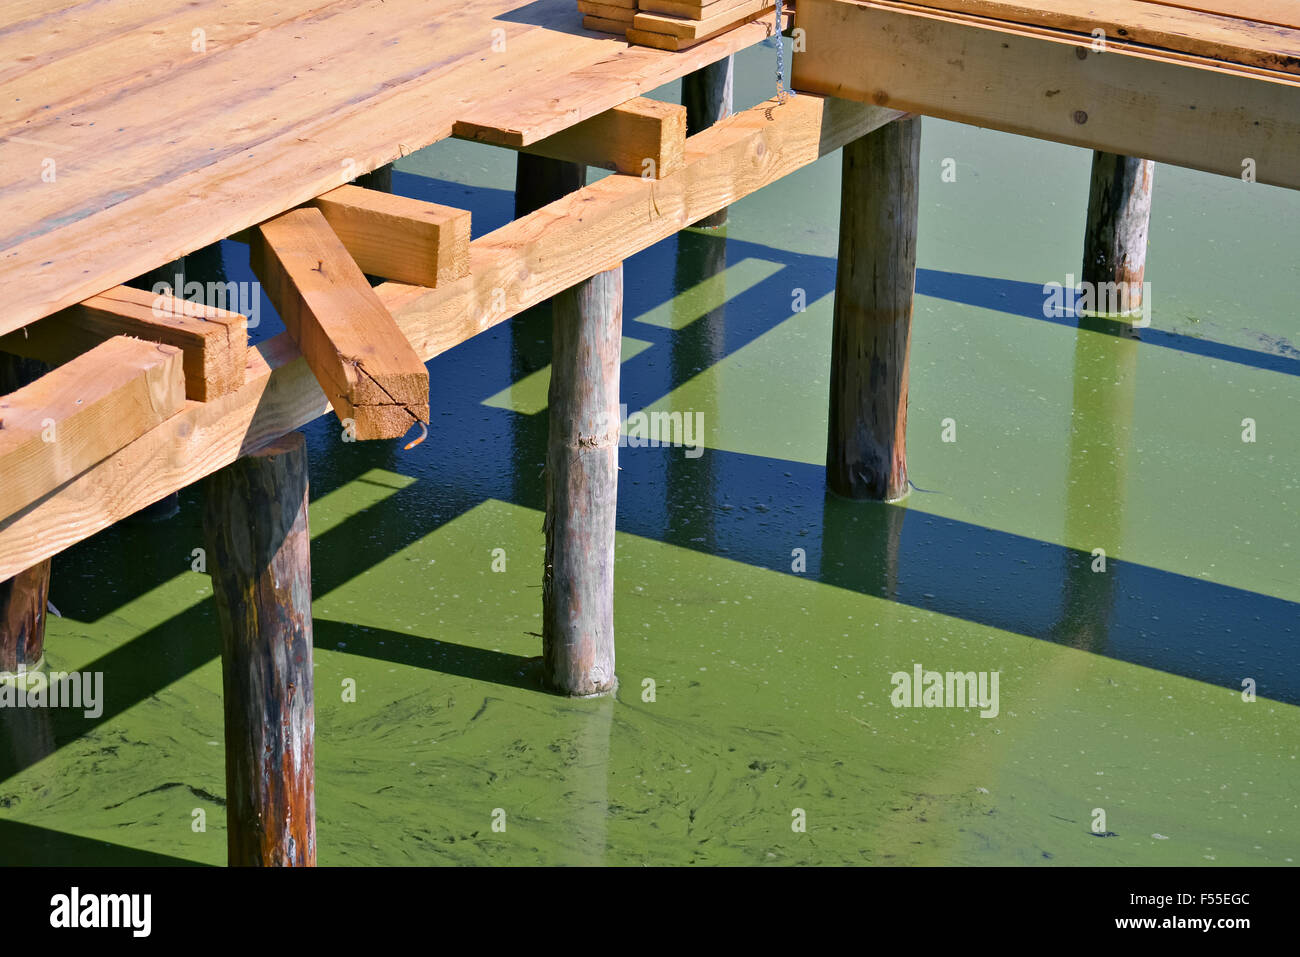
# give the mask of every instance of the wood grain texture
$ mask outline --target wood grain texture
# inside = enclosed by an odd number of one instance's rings
[[[1255,161],[1257,181],[1300,189],[1300,82],[1284,74],[1250,75],[1111,44],[1103,54],[1090,52],[1088,39],[1069,34],[1031,33],[844,0],[805,0],[799,7],[799,22],[817,55],[794,54],[793,87],[1085,147],[1239,177],[1246,159]]]
[[[653,13],[637,12],[633,25],[637,29],[696,41],[775,9],[770,0],[744,0],[737,5],[699,19],[689,19]]]
[[[716,15],[747,1],[745,0],[715,0],[709,3],[697,2],[693,0],[640,0],[639,10],[652,13],[656,13],[699,20]]]
[[[471,212],[357,186],[345,185],[316,198],[310,205],[320,210],[329,226],[364,273],[406,283],[432,287],[465,276],[469,269],[468,253],[471,231]]]
[[[319,380],[341,422],[353,421],[357,440],[400,438],[417,422],[429,422],[428,374],[421,360],[318,209],[302,207],[257,227],[250,246],[250,261],[286,327]]]
[[[896,500],[908,494],[906,439],[911,324],[915,279],[921,118],[909,117],[875,131],[847,145],[843,150],[840,224],[832,338],[827,453],[827,484],[834,493],[856,499]]]
[[[222,645],[223,702],[225,723],[228,859],[231,866],[314,866],[316,859],[314,784],[314,708],[312,654],[311,580],[306,444],[301,434],[292,432],[215,473],[205,483],[204,531]]]
[[[1124,304],[1129,312],[1141,309],[1155,165],[1152,161],[1094,151],[1091,171],[1084,242],[1082,280],[1097,290],[1110,288],[1110,284],[1117,284],[1128,291]]]
[[[127,336],[172,346],[182,351],[186,396],[197,401],[206,401],[230,393],[243,385],[247,359],[247,316],[199,302],[121,285],[1,338],[0,348],[56,365],[70,360],[115,336]],[[227,302],[235,298],[234,283],[220,283]]]
[[[532,154],[638,176],[649,175],[653,178],[661,178],[676,172],[683,166],[687,125],[686,110],[683,106],[645,98],[636,98],[523,149]]]
[[[898,8],[920,7],[981,16],[1004,21],[1055,28],[1089,35],[1100,28],[1109,40],[1131,41],[1180,52],[1300,74],[1300,30],[1137,0],[1091,0],[1082,4],[1074,0],[912,0]]]
[[[615,684],[613,597],[618,464],[620,359],[623,298],[623,272],[621,264],[558,294],[553,300],[552,357],[548,404],[549,427],[546,464],[545,557],[543,575],[543,664],[547,684],[566,695],[587,696],[611,691]]]
[[[589,14],[583,16],[582,23],[584,28],[589,30],[622,36],[632,22],[631,18],[609,18]]]
[[[658,32],[634,27],[627,30],[627,42],[667,51],[678,51],[690,49],[706,41],[723,35],[750,21],[766,23],[769,34],[774,31],[770,16],[776,8],[772,5],[758,8],[749,14],[732,21],[726,12],[713,20],[715,26],[707,32],[683,27],[682,31],[691,35],[668,35]],[[783,14],[783,30],[793,14],[787,9]],[[684,24],[698,21],[680,21]]]
[[[625,40],[582,31],[571,0],[466,0],[454,16],[431,16],[425,0],[286,0],[273,11],[246,17],[238,3],[189,5],[167,0],[130,9],[109,66],[101,73],[103,26],[83,9],[64,17],[57,42],[45,38],[57,21],[37,15],[21,18],[0,35],[0,64],[17,64],[16,72],[0,82],[0,252],[0,333],[6,333],[303,203],[382,165],[478,122],[507,131],[514,146],[535,142],[763,39],[764,29],[734,31],[683,58],[626,46]],[[72,84],[52,97],[15,99],[33,48],[45,49],[50,68]],[[208,53],[191,51],[191,15],[207,24]]]
[[[577,6],[580,12],[599,19],[613,21],[625,21],[630,22],[634,17],[636,12],[634,8],[595,2],[591,0],[577,0]]]
[[[471,275],[435,290],[389,282],[375,290],[421,357],[429,359],[800,168],[850,141],[899,117],[896,110],[802,94],[779,106],[772,100],[733,116],[687,141],[687,167],[663,181],[613,175],[471,242]],[[245,386],[210,403],[189,402],[176,416],[31,507],[0,518],[0,581],[58,552],[169,493],[187,485],[326,412],[330,405],[287,332],[250,350]],[[596,261],[591,250],[603,249],[610,259]]]
[[[181,351],[167,345],[116,336],[19,389],[0,398],[0,510],[9,515],[25,507],[132,442],[175,414],[186,400]]]

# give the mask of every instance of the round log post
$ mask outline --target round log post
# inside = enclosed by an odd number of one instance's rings
[[[843,150],[839,241],[832,338],[826,482],[834,493],[854,499],[898,500],[907,493],[906,436],[909,355],[916,254],[920,117],[908,117],[889,124],[846,145]]]
[[[517,158],[515,200],[515,219],[520,218],[584,186],[586,178],[586,165],[578,164],[519,152]]]
[[[37,668],[44,654],[44,638],[51,570],[51,563],[48,559],[0,583],[0,673],[12,674]],[[0,395],[10,393],[38,379],[46,370],[44,363],[0,352]]]
[[[557,690],[575,696],[602,694],[615,689],[613,611],[614,560],[618,462],[620,359],[623,281],[621,264],[554,296],[546,483],[545,560],[543,579],[543,656],[545,681]]]
[[[734,63],[733,57],[729,57],[711,64],[683,77],[681,99],[687,111],[687,136],[695,135],[727,117],[733,114]],[[727,225],[728,209],[724,208],[692,225],[701,228],[715,228]]]
[[[1091,171],[1082,272],[1082,280],[1098,291],[1116,283],[1121,296],[1119,314],[1134,314],[1142,310],[1143,284],[1150,215],[1154,162],[1095,150]],[[1098,312],[1106,311],[1101,308],[1102,296],[1097,293]]]
[[[314,723],[310,562],[307,508],[307,457],[304,436],[293,432],[214,474],[205,481],[204,531],[222,640],[229,864],[251,866],[313,866],[316,859],[314,788]]]

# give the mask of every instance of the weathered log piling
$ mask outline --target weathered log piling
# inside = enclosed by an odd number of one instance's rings
[[[1122,291],[1122,313],[1134,314],[1143,308],[1145,265],[1155,162],[1095,150],[1092,163],[1081,279],[1095,290],[1114,284]]]
[[[733,113],[734,57],[729,56],[682,78],[681,100],[687,111],[687,137],[703,131]],[[727,225],[728,211],[725,207],[692,225],[702,228],[715,228]]]
[[[307,508],[308,478],[305,440],[300,433],[291,433],[205,479],[204,529],[222,640],[229,864],[253,866],[312,866],[316,859],[314,787],[314,723],[310,559]]]
[[[846,145],[843,150],[839,241],[832,340],[826,481],[833,492],[850,498],[896,500],[907,494],[906,439],[909,355],[916,258],[920,117],[910,117],[893,122]]]

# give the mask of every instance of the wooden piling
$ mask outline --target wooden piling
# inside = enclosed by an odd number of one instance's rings
[[[47,559],[0,583],[0,673],[13,673],[36,668],[44,653],[44,638],[51,570],[51,561]],[[35,381],[47,370],[43,363],[0,352],[0,395],[7,394]]]
[[[915,275],[920,117],[897,120],[846,145],[843,150],[839,244],[832,339],[826,482],[834,493],[854,499],[896,500],[907,494],[906,437],[910,335]]]
[[[618,462],[620,352],[622,316],[623,279],[621,264],[565,291],[553,299],[553,348],[549,400],[549,429],[546,474],[545,562],[543,580],[543,657],[546,682],[557,690],[570,695],[594,695],[615,688],[613,612],[614,560]]]
[[[306,446],[302,433],[291,433],[205,479],[204,529],[222,640],[229,864],[251,866],[313,866],[316,859],[314,791],[314,724],[310,560],[307,509],[308,487]]]
[[[692,136],[733,114],[734,63],[732,56],[722,59],[682,78],[682,102],[687,110],[687,137]],[[728,208],[724,208],[692,225],[701,228],[716,228],[726,225],[728,217]]]
[[[1130,292],[1126,304],[1128,314],[1141,310],[1154,169],[1153,161],[1094,150],[1092,165],[1083,257],[1082,280],[1098,290],[1104,284],[1123,284]]]
[[[585,165],[520,152],[517,156],[515,197],[515,219],[520,218],[584,186],[586,179],[586,169]]]

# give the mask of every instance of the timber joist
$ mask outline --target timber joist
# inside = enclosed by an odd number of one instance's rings
[[[468,244],[468,270],[455,278],[438,278],[435,287],[390,281],[371,289],[360,266],[319,207],[308,206],[275,218],[254,230],[253,261],[290,331],[249,349],[242,386],[204,402],[187,397],[178,411],[39,499],[23,505],[0,492],[0,580],[4,580],[133,513],[297,429],[333,406],[339,415],[352,412],[359,431],[402,434],[415,420],[428,421],[427,373],[421,363],[729,205],[902,115],[897,110],[803,94],[780,105],[773,100],[729,117],[686,140],[681,168],[654,179],[628,173],[608,176]],[[371,331],[358,343],[350,322]],[[349,357],[363,360],[349,369]]]

